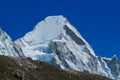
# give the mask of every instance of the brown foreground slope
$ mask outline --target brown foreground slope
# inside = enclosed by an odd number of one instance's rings
[[[0,80],[112,80],[104,77],[103,77],[95,75],[84,73],[77,72],[73,71],[65,71],[54,67],[48,64],[36,61],[32,61],[31,59],[26,59],[16,58],[10,57],[0,56]]]

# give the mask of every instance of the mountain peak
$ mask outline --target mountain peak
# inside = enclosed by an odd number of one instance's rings
[[[58,20],[65,21],[67,19],[62,15],[57,15],[53,16],[49,16],[44,19],[46,20]]]
[[[34,44],[40,43],[44,43],[53,39],[59,38],[59,37],[62,33],[63,32],[63,28],[67,23],[68,22],[66,18],[61,15],[57,16],[49,16],[47,17],[43,20],[37,24],[33,30],[33,31],[30,32],[26,34],[24,38],[25,40],[33,43]]]
[[[0,28],[0,55],[11,56],[18,56],[18,54],[16,52],[14,44],[12,41],[12,40],[9,35]]]
[[[4,33],[5,32],[1,29],[3,28],[0,28],[0,35]]]
[[[12,41],[12,40],[6,32],[4,32],[0,27],[0,40],[3,41],[7,39]]]
[[[46,25],[46,23],[49,24],[47,23],[51,24],[51,23],[55,25],[57,25],[57,27],[62,27],[63,27],[63,26],[67,21],[67,20],[64,16],[60,15],[56,16],[50,16],[46,17],[43,21],[39,22],[35,27],[35,28],[39,28],[41,25],[45,23]],[[55,26],[47,26],[48,28],[51,27],[50,28]],[[61,26],[59,26],[59,25],[60,25]]]
[[[118,61],[118,59],[117,55],[115,55],[112,57],[112,61]]]

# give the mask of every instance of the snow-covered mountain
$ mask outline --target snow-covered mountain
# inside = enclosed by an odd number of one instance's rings
[[[110,59],[96,56],[93,50],[89,44],[87,42],[74,27],[70,24],[66,18],[60,15],[61,16],[50,16],[44,19],[44,20],[37,24],[33,30],[33,31],[28,32],[25,36],[17,40],[13,43],[11,39],[7,39],[6,43],[9,45],[11,50],[8,48],[6,49],[10,52],[8,53],[5,53],[8,55],[22,56],[29,57],[35,60],[38,60],[43,61],[61,68],[64,69],[71,70],[75,70],[89,73],[96,74],[119,80],[120,80],[120,63],[115,55],[112,59]],[[3,44],[3,42],[5,42],[4,38],[2,36],[4,35],[0,35],[0,43]],[[1,51],[1,55],[6,55],[2,53]],[[13,53],[10,53],[11,52],[9,51],[13,51]],[[7,42],[8,42],[10,43],[8,44]],[[9,37],[8,34],[7,36]],[[6,36],[6,33],[5,34]]]
[[[0,55],[11,56],[15,56],[16,57],[21,56],[23,55],[19,54],[17,48],[12,41],[12,39],[8,36],[6,32],[4,32],[1,28],[0,31]]]
[[[86,42],[76,29],[69,23],[67,19],[62,16],[50,16],[46,18],[44,18],[46,19],[37,24],[33,30],[25,35],[24,37],[19,39],[15,41],[15,44],[18,46],[22,49],[22,51],[26,57],[30,57],[35,60],[38,60],[46,62],[57,66],[63,69],[74,70],[96,74],[112,78],[116,78],[116,79],[120,80],[120,64],[118,60],[113,58],[111,59],[104,58],[100,57],[97,57],[94,52],[90,45]]]

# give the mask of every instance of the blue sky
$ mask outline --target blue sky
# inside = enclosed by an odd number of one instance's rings
[[[89,43],[94,49],[97,55],[102,56],[108,57],[112,57],[115,53],[120,59],[120,16],[120,1],[118,0],[1,0],[0,3],[0,27],[5,31],[11,36],[13,40],[15,40],[23,36],[26,32],[31,31],[36,24],[47,16],[52,15],[62,15],[66,17],[71,23],[71,24],[75,26],[82,35]]]

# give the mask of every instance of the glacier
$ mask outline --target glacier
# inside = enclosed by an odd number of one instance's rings
[[[3,41],[2,39],[4,39],[0,33],[0,43],[6,43],[0,46],[3,46],[1,47],[7,46],[4,48],[8,51],[4,53],[2,52],[1,51],[0,55],[15,56],[19,57],[29,57],[33,59],[34,60],[39,60],[45,62],[46,62],[62,69],[69,70],[74,70],[88,73],[95,74],[107,77],[118,80],[120,80],[120,63],[117,57],[118,56],[113,56],[113,58],[108,59],[108,58],[97,56],[92,48],[89,44],[82,36],[77,30],[74,26],[72,26],[68,20],[64,17],[61,15],[57,15],[59,16],[50,16],[46,17],[43,21],[39,22],[34,28],[33,30],[25,34],[25,36],[19,39],[18,39],[14,42],[12,42],[11,38],[7,35],[9,39]],[[6,33],[4,32],[5,34],[3,35],[6,35]]]

